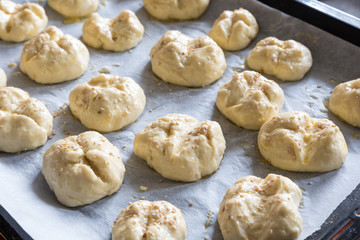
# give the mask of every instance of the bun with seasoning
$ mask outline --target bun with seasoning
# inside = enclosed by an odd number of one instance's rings
[[[268,240],[272,239],[281,240],[296,240],[302,231],[302,220],[298,210],[299,205],[302,198],[302,193],[298,186],[288,178],[280,175],[270,174],[264,179],[253,176],[244,177],[235,182],[235,184],[228,189],[220,205],[218,220],[224,240],[237,240],[242,239],[255,240],[264,239]]]
[[[184,240],[186,236],[186,223],[180,209],[168,202],[164,201],[156,201],[152,202],[144,200],[142,200],[132,203],[130,203],[128,207],[121,211],[121,212],[114,223],[112,230],[112,240],[126,240],[145,239],[168,240]]]
[[[159,173],[166,178],[178,181],[189,182],[196,181],[207,175],[214,173],[218,168],[223,157],[225,149],[225,140],[220,126],[217,122],[211,121],[199,121],[192,117],[180,114],[169,114],[158,119],[146,127],[135,136],[134,143],[134,153],[139,157],[143,159],[153,168]]]
[[[28,93],[18,88],[12,87],[4,87],[0,89],[0,151],[12,153],[22,151],[34,149],[45,144],[52,130],[53,122],[53,118],[43,103],[34,98],[30,97]]]
[[[21,54],[20,63],[20,70],[36,82],[43,84],[51,84],[58,83],[75,79],[81,76],[87,68],[89,60],[89,53],[85,45],[79,40],[67,34],[64,34],[61,30],[54,26],[50,26],[44,31],[24,44],[24,47]]]
[[[51,190],[54,192],[59,202],[66,206],[73,207],[89,204],[115,192],[119,189],[123,182],[125,168],[120,156],[119,150],[113,145],[103,136],[97,132],[89,131],[76,136],[71,136],[56,142],[46,151],[43,158],[42,173]]]
[[[264,158],[270,162],[274,166],[286,170],[304,172],[325,172],[335,170],[341,167],[347,155],[348,149],[344,137],[339,128],[331,121],[327,119],[320,119],[312,118],[306,113],[297,111],[293,111],[279,114],[268,121],[261,127],[258,136],[258,146],[260,151]]]
[[[137,118],[141,115],[146,103],[146,98],[142,89],[133,79],[126,77],[120,77],[113,75],[102,74],[93,78],[89,82],[81,84],[71,91],[69,95],[69,106],[74,116],[78,118],[88,128],[103,132],[116,131],[136,121]]]
[[[61,14],[66,17],[80,17],[88,15],[94,12],[98,9],[99,1],[100,0],[48,0],[48,5],[55,10]]]

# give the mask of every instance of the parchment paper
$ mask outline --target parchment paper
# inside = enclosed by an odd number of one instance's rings
[[[359,48],[299,20],[252,0],[212,0],[207,12],[198,20],[179,22],[159,22],[146,13],[141,0],[106,0],[106,6],[101,5],[98,11],[101,16],[114,17],[124,9],[129,9],[135,12],[145,28],[144,40],[133,50],[122,53],[108,52],[89,48],[91,56],[89,67],[83,76],[76,80],[54,85],[41,85],[34,82],[20,72],[18,67],[7,67],[10,62],[19,63],[23,43],[8,43],[0,41],[0,67],[6,71],[8,78],[8,85],[22,88],[32,96],[44,102],[51,113],[60,112],[59,116],[54,119],[54,128],[56,135],[43,146],[35,150],[14,154],[0,153],[0,202],[28,233],[35,239],[110,239],[112,223],[123,208],[142,197],[148,200],[167,200],[180,208],[185,216],[188,228],[188,239],[222,239],[217,220],[218,207],[227,189],[240,177],[254,175],[264,178],[271,172],[289,177],[303,189],[303,202],[300,212],[303,219],[303,231],[299,239],[304,239],[319,227],[335,208],[355,187],[360,181],[359,166],[359,128],[355,128],[339,120],[324,107],[323,101],[329,97],[332,89],[339,83],[360,77],[360,52]],[[258,41],[269,36],[275,36],[281,40],[294,39],[310,47],[314,62],[310,71],[302,81],[287,83],[276,80],[285,92],[285,104],[282,111],[299,110],[307,112],[314,117],[329,118],[337,124],[345,136],[350,151],[344,165],[339,170],[327,173],[293,173],[276,169],[264,161],[259,154],[256,144],[257,132],[243,129],[235,126],[218,111],[215,105],[216,95],[219,87],[230,79],[235,70],[243,70],[245,58]],[[121,150],[121,155],[126,167],[125,181],[120,190],[111,196],[86,206],[74,208],[67,208],[58,203],[40,172],[43,154],[54,142],[67,136],[64,132],[68,131],[73,135],[88,130],[78,121],[73,118],[68,108],[62,111],[61,106],[68,103],[68,94],[78,84],[88,81],[92,77],[98,75],[97,71],[104,67],[110,69],[112,74],[131,77],[141,85],[147,97],[147,102],[144,112],[135,123],[120,131],[104,134],[109,140]],[[148,55],[152,46],[167,30],[176,29],[195,38],[208,33],[214,21],[224,9],[235,9],[241,7],[248,9],[256,17],[260,27],[258,36],[245,50],[226,53],[228,67],[223,77],[215,83],[207,87],[193,89],[167,84],[155,77],[151,70],[150,59]],[[194,183],[182,183],[164,179],[134,154],[132,145],[135,134],[156,119],[168,113],[180,113],[190,115],[200,120],[212,120],[220,122],[227,144],[226,153],[218,171],[212,175]],[[46,6],[50,25],[58,26],[66,33],[81,39],[82,23],[63,25],[63,17]],[[209,211],[214,212],[213,220],[206,230],[205,225]],[[147,191],[141,192],[139,188],[141,185],[149,187]]]

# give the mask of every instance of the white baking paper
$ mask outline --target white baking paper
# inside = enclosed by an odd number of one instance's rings
[[[305,238],[320,227],[323,222],[338,205],[360,182],[359,166],[360,158],[360,149],[359,128],[352,127],[328,112],[323,103],[337,83],[360,78],[360,52],[359,48],[308,24],[252,0],[212,0],[207,12],[198,20],[178,22],[160,22],[146,13],[141,0],[107,0],[99,8],[98,13],[104,17],[116,17],[123,9],[129,9],[135,12],[145,28],[144,39],[135,49],[121,53],[116,53],[89,48],[91,57],[89,67],[83,76],[76,80],[54,85],[45,85],[37,84],[21,73],[18,66],[23,43],[8,43],[0,40],[0,67],[4,69],[8,77],[8,85],[22,88],[32,96],[44,102],[51,113],[60,112],[59,116],[54,119],[54,128],[56,135],[43,146],[35,150],[14,154],[0,153],[0,203],[35,240],[61,239],[110,239],[112,224],[116,217],[129,203],[144,197],[148,200],[167,200],[180,208],[185,216],[188,228],[188,239],[222,239],[217,219],[218,207],[228,187],[242,176],[253,175],[264,178],[271,172],[289,177],[303,189],[303,202],[300,212],[303,219],[303,231],[299,239]],[[258,41],[270,35],[283,40],[294,39],[304,44],[311,50],[314,62],[312,68],[303,80],[296,82],[283,82],[276,80],[285,92],[285,104],[282,111],[299,110],[304,111],[315,117],[328,118],[335,122],[344,134],[349,148],[349,154],[344,164],[339,170],[327,173],[295,173],[278,170],[267,163],[260,157],[256,144],[257,132],[247,130],[237,127],[224,117],[215,106],[217,92],[221,85],[230,80],[234,72],[243,70],[245,58]],[[126,167],[124,184],[117,193],[89,205],[75,208],[67,208],[58,203],[40,172],[43,154],[54,142],[67,136],[64,132],[69,131],[73,136],[87,130],[79,121],[73,118],[68,108],[60,108],[68,103],[68,94],[76,86],[99,74],[97,71],[105,66],[113,74],[132,77],[143,88],[147,98],[147,102],[144,112],[135,123],[117,132],[103,134],[121,150],[121,155]],[[207,34],[215,20],[224,9],[232,10],[241,7],[246,8],[253,13],[259,24],[259,34],[245,50],[226,53],[228,67],[223,77],[212,85],[202,88],[188,88],[168,84],[156,78],[152,72],[149,55],[151,47],[167,30],[176,29],[192,37],[196,37]],[[133,139],[137,132],[158,118],[169,113],[180,113],[190,115],[200,120],[212,120],[220,122],[227,144],[226,153],[218,171],[210,176],[194,183],[182,183],[164,179],[133,153]],[[82,23],[62,24],[64,18],[46,6],[46,11],[49,17],[49,25],[57,26],[67,33],[81,39]],[[213,220],[206,230],[205,225],[209,211],[214,212]],[[149,187],[146,192],[140,191],[140,185]],[[12,62],[18,63],[16,67],[7,67]]]

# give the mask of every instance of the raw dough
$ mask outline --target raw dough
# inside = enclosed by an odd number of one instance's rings
[[[130,203],[128,207],[121,211],[121,212],[114,223],[112,230],[112,240],[136,240],[140,239],[147,240],[184,240],[186,236],[186,223],[180,209],[179,209],[170,203],[165,201],[158,201],[150,202],[145,200],[141,200],[133,203]]]
[[[209,4],[210,0],[143,0],[144,7],[149,14],[158,19],[163,20],[186,20],[199,18],[206,10]]]
[[[35,36],[45,29],[48,21],[44,8],[38,4],[32,3],[18,4],[8,0],[0,0],[0,39],[6,41],[21,42],[29,39]]]
[[[7,83],[7,78],[5,72],[4,73],[3,69],[0,68],[0,88],[5,87],[6,87]]]
[[[237,240],[241,239],[254,240],[295,240],[300,234],[302,230],[302,219],[297,209],[300,203],[302,196],[301,191],[297,185],[288,178],[278,175],[270,174],[264,179],[253,176],[249,176],[241,178],[232,186],[227,191],[220,205],[218,220],[224,240]]]
[[[99,1],[100,0],[48,0],[48,5],[55,10],[61,14],[67,17],[80,17],[85,16],[96,11],[98,9]]]
[[[249,67],[254,70],[267,74],[272,75],[284,81],[294,81],[302,79],[312,66],[312,58],[310,50],[305,46],[300,43],[293,40],[281,41],[274,37],[269,37],[259,41],[246,60]]]
[[[211,38],[204,36],[193,39],[177,31],[168,31],[163,36],[152,48],[150,54],[153,72],[163,80],[167,82],[189,87],[202,87],[211,84],[222,76],[226,68],[226,61],[222,50]]]
[[[295,111],[282,113],[268,121],[262,126],[258,135],[258,144],[261,154],[274,166],[282,169],[291,171],[314,172],[325,172],[337,169],[343,164],[348,152],[346,143],[343,135],[337,126],[331,121],[327,119],[319,119],[311,118],[307,113]]]
[[[164,177],[174,180],[188,182],[197,181],[202,177],[211,174],[217,170],[222,159],[225,149],[225,140],[220,126],[217,122],[211,121],[205,121],[201,122],[189,116],[180,114],[169,114],[158,119],[136,135],[134,141],[134,153],[139,157],[143,159],[153,168]]]
[[[333,113],[337,115],[348,123],[356,127],[360,127],[360,78],[358,79],[339,84],[333,91],[330,98],[329,103],[329,108]]]
[[[22,72],[26,74],[35,81],[42,84],[53,84],[75,79],[81,76],[87,68],[89,60],[89,53],[85,45],[79,40],[69,35],[63,33],[61,30],[54,26],[50,26],[43,32],[25,43],[21,56],[20,63],[20,68]]]
[[[8,152],[12,153],[21,151],[34,149],[45,144],[49,135],[51,134],[53,122],[53,118],[43,103],[36,99],[30,97],[28,93],[18,88],[10,87],[0,88],[0,151]]]
[[[284,93],[277,83],[264,77],[259,73],[252,71],[246,71],[239,73],[236,71],[231,81],[224,84],[220,89],[217,96],[216,104],[221,113],[228,118],[238,126],[253,130],[257,130],[268,120],[278,114],[282,108],[284,101]]]
[[[254,16],[246,9],[241,8],[233,11],[224,11],[214,23],[209,33],[209,37],[210,37],[221,47],[226,50],[235,51],[240,50],[244,48],[249,44],[251,40],[255,38],[258,32],[258,25],[256,20]]]
[[[119,150],[113,145],[103,136],[97,132],[89,131],[76,136],[71,136],[55,142],[44,154],[43,161],[42,172],[51,190],[53,190],[58,200],[64,205],[72,207],[89,204],[106,196],[115,193],[119,189],[123,182],[125,168],[120,156]]]
[[[91,14],[89,18],[85,22],[82,29],[83,33],[83,38],[86,44],[92,47],[97,48],[119,52],[128,50],[136,46],[143,38],[144,28],[136,16],[132,11],[128,10],[124,10],[116,18],[110,19],[101,17],[96,13]]]
[[[70,92],[69,99],[70,108],[74,116],[80,119],[81,122],[88,128],[103,132],[116,131],[134,122],[139,117],[143,110],[146,102],[146,98],[142,89],[133,79],[126,77],[122,78],[115,75],[108,75],[102,74],[93,78],[88,82],[80,85]]]

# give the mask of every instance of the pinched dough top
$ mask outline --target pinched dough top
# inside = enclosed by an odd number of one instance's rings
[[[6,41],[21,42],[29,39],[35,36],[45,29],[48,21],[44,8],[38,4],[32,3],[18,4],[13,2],[9,0],[0,0],[0,38]]]
[[[253,176],[249,176],[241,178],[232,186],[227,191],[220,205],[218,220],[222,234],[225,240],[236,240],[240,239],[257,240],[295,240],[300,234],[302,230],[302,220],[297,209],[300,203],[302,196],[301,191],[297,185],[288,178],[280,175],[270,174],[264,179]]]
[[[358,79],[339,84],[333,91],[329,100],[329,107],[332,112],[350,124],[356,127],[360,127],[360,110],[359,112],[360,106],[360,78]]]
[[[284,170],[310,172],[325,172],[337,169],[343,164],[348,152],[346,143],[343,135],[337,126],[331,121],[327,119],[319,119],[311,118],[308,114],[303,112],[294,111],[282,113],[268,121],[262,126],[258,135],[258,143],[259,149],[263,156],[273,165]]]
[[[53,118],[44,104],[36,99],[29,96],[28,93],[18,88],[10,87],[0,88],[0,151],[9,152],[16,152],[26,150],[31,150],[43,145],[46,141],[52,130]]]
[[[165,201],[158,201],[150,202],[145,200],[141,200],[131,204],[121,212],[114,223],[112,231],[112,240],[120,240],[124,239],[129,240],[135,240],[139,239],[150,240],[183,240],[186,236],[186,224],[180,209]]]
[[[153,72],[163,80],[175,84],[191,87],[200,87],[211,84],[222,76],[226,68],[226,63],[223,51],[212,39],[207,36],[204,36],[193,39],[177,31],[168,31],[163,36],[152,48],[150,54]]]
[[[269,37],[258,42],[255,48],[251,51],[250,55],[246,59],[248,66],[254,70],[267,74],[272,75],[284,81],[294,81],[302,79],[312,66],[312,56],[310,50],[305,46],[295,40],[282,41],[274,37]]]
[[[236,10],[232,11],[227,10],[222,13],[214,23],[209,33],[209,37],[210,37],[221,47],[226,50],[235,51],[240,50],[244,48],[249,44],[251,40],[255,38],[258,32],[258,25],[256,20],[254,16],[246,9],[241,8]]]
[[[83,38],[87,45],[96,48],[101,48],[107,50],[115,51],[119,52],[128,50],[136,46],[143,38],[144,28],[136,16],[132,11],[128,10],[123,10],[117,17],[112,19],[102,18],[96,13],[91,14],[89,18],[85,22],[83,26]]]
[[[126,77],[119,77],[115,75],[102,74],[93,78],[89,82],[81,84],[71,91],[69,98],[70,107],[72,112],[86,127],[100,131],[105,132],[118,130],[134,122],[142,112],[145,106],[146,100],[143,90],[133,79]]]
[[[61,30],[54,26],[50,26],[43,32],[25,43],[21,56],[20,63],[20,67],[21,71],[28,75],[30,78],[39,83],[46,84],[52,84],[72,80],[81,76],[87,68],[89,60],[89,52],[83,43],[79,40],[67,34],[64,34]]]
[[[151,14],[152,16],[161,20],[184,20],[195,19],[201,16],[206,10],[209,4],[210,0],[143,0],[144,6],[147,12]]]
[[[199,121],[189,116],[180,114],[169,114],[158,119],[136,135],[134,141],[134,153],[139,157],[147,161],[148,164],[164,177],[174,180],[187,182],[196,181],[202,177],[211,174],[217,170],[222,159],[225,149],[225,140],[220,126],[217,122],[211,121]]]
[[[284,93],[277,83],[264,77],[259,73],[252,71],[245,71],[240,73],[236,72],[231,80],[223,85],[219,90],[217,97],[216,104],[220,111],[228,118],[237,125],[248,129],[257,130],[268,120],[278,114],[278,113],[282,108],[284,101]]]
[[[89,204],[108,195],[112,194],[118,190],[122,184],[125,172],[125,168],[120,156],[119,150],[113,145],[103,136],[97,132],[89,131],[76,136],[71,136],[56,142],[45,152],[43,160],[42,172],[49,186],[54,192],[59,202],[67,206],[71,207]]]
[[[100,0],[48,0],[48,5],[55,10],[61,14],[67,17],[80,17],[85,16],[96,11],[98,9],[99,1]]]

